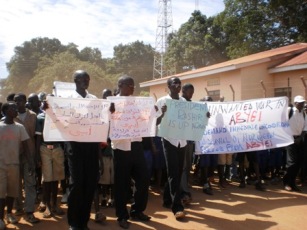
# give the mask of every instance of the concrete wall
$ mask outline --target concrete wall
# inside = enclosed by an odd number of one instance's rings
[[[306,100],[307,96],[307,95],[304,84],[301,78],[305,79],[306,85],[307,83],[307,70],[297,70],[295,71],[291,71],[279,73],[276,73],[272,74],[274,79],[274,87],[277,88],[285,88],[289,86],[291,90],[290,101],[291,102],[293,102],[293,98],[297,95],[301,95],[305,97]]]
[[[280,60],[258,64],[236,70],[226,72],[187,80],[182,80],[182,85],[186,83],[190,83],[194,85],[195,91],[192,101],[197,101],[206,96],[208,91],[220,90],[220,95],[224,96],[226,101],[233,101],[233,96],[236,101],[268,97],[274,97],[275,88],[284,88],[288,86],[288,77],[290,80],[290,86],[292,90],[292,96],[291,101],[293,101],[293,97],[297,95],[301,95],[307,98],[307,94],[300,76],[304,76],[306,80],[307,85],[307,70],[299,70],[277,73],[269,73],[270,67],[276,65]],[[168,90],[165,78],[165,83],[153,86],[150,87],[150,96],[158,98],[167,94]],[[232,91],[230,85],[233,87],[234,95]],[[261,83],[262,80],[263,86]]]

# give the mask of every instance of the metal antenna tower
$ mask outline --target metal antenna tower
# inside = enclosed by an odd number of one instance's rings
[[[167,76],[171,71],[166,70],[166,67],[164,62],[164,58],[166,51],[168,47],[168,42],[167,40],[169,33],[173,32],[172,29],[172,11],[171,0],[159,0],[159,4],[158,19],[156,34],[155,49],[154,61],[153,74],[153,79],[161,78]]]
[[[195,10],[199,10],[199,0],[195,0]]]

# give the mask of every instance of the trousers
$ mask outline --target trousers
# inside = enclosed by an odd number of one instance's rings
[[[163,200],[164,204],[172,204],[172,211],[174,214],[179,211],[183,211],[184,208],[181,202],[181,190],[180,183],[182,175],[183,170],[186,147],[177,147],[173,145],[167,140],[163,139],[163,146],[166,163],[167,171],[167,182],[164,189]]]
[[[70,142],[72,151],[68,156],[68,163],[70,174],[70,192],[68,198],[68,209],[67,214],[68,224],[73,227],[80,228],[86,228],[90,217],[91,206],[93,199],[95,190],[97,186],[99,177],[99,155],[100,147],[99,143]]]
[[[131,179],[133,179],[135,183],[136,190],[134,194],[134,202],[131,206],[130,213],[138,213],[142,212],[146,209],[148,200],[148,194],[149,180],[148,171],[145,158],[144,156],[143,147],[141,142],[131,142],[131,151],[125,151],[117,149],[114,149],[114,166],[115,170],[114,179],[114,184],[115,194],[114,192],[116,215],[118,220],[129,219],[129,214],[126,206],[129,198],[130,191]]]

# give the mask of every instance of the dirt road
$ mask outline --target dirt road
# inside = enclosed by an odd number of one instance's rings
[[[266,192],[257,191],[252,185],[248,185],[245,189],[238,188],[238,183],[233,183],[223,190],[214,185],[214,195],[210,196],[203,193],[201,187],[193,186],[192,191],[193,200],[191,204],[186,207],[187,218],[182,222],[176,221],[173,215],[169,210],[162,207],[162,197],[159,193],[150,192],[148,207],[145,213],[153,217],[150,222],[144,223],[131,221],[130,229],[160,229],[166,230],[177,229],[195,230],[204,229],[214,229],[257,230],[259,229],[298,230],[306,229],[307,197],[307,187],[302,187],[302,193],[288,192],[282,190],[282,185],[268,185]],[[43,219],[41,213],[36,212],[35,215],[42,219],[40,223],[33,225],[26,223],[22,217],[17,225],[7,225],[8,229],[33,230],[68,230],[66,216]],[[115,210],[112,208],[101,209],[107,217],[107,221],[101,224],[97,224],[92,219],[88,225],[91,230],[110,229],[121,229],[118,225],[115,216]],[[66,205],[61,205],[66,210]],[[91,218],[95,216],[92,213]]]

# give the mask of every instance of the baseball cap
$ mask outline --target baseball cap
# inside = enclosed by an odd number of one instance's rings
[[[294,99],[294,103],[300,103],[305,102],[305,100],[303,96],[297,95],[299,96],[295,96]]]

